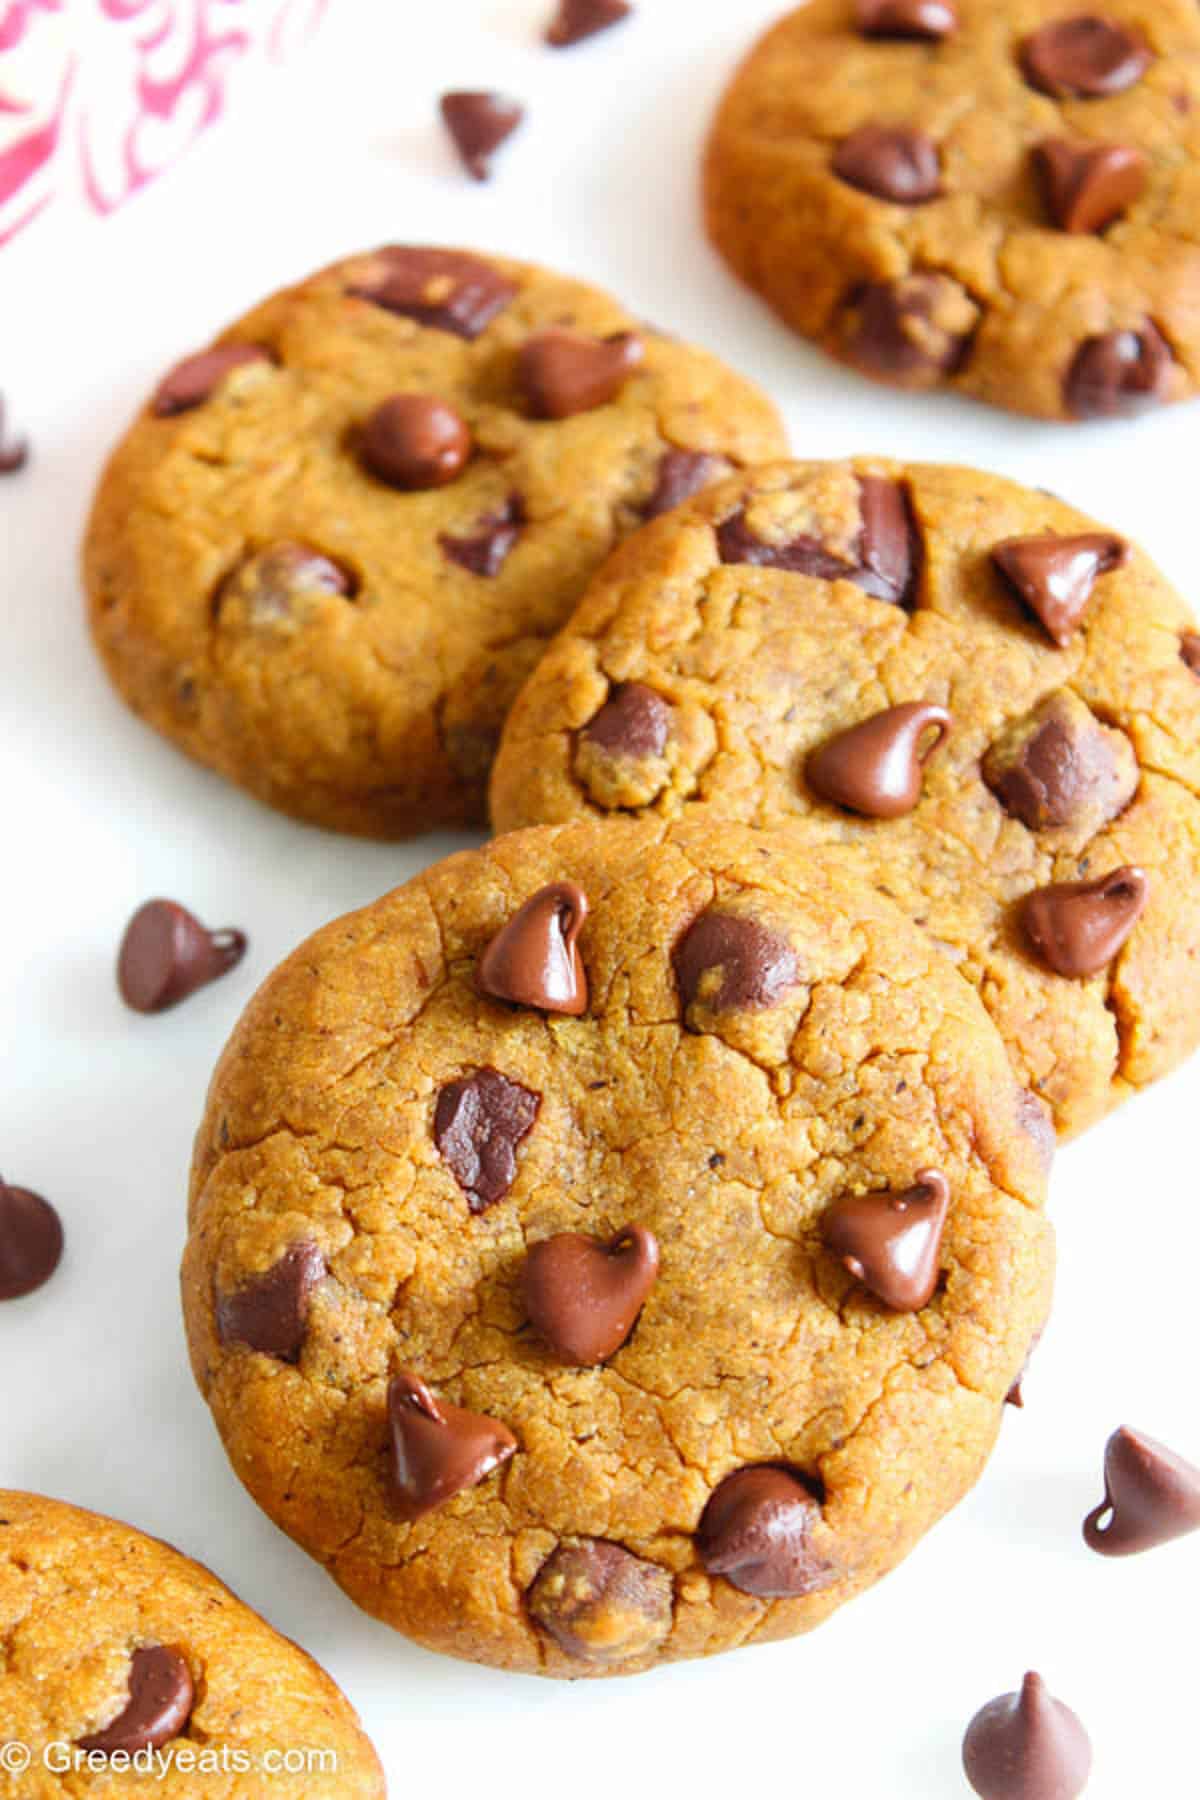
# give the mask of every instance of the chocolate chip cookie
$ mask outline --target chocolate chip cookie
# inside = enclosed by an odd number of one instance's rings
[[[381,1800],[387,1789],[378,1760],[350,1705],[330,1678],[301,1650],[273,1630],[198,1563],[126,1525],[35,1494],[0,1491],[0,1742],[0,1800],[51,1800],[66,1793],[143,1791],[193,1797],[209,1791],[236,1800],[259,1800],[266,1793],[290,1800],[325,1794],[341,1800]]]
[[[565,277],[500,258],[438,249],[393,247],[349,259],[270,299],[166,375],[110,461],[94,505],[83,557],[94,637],[116,686],[137,713],[196,758],[298,819],[381,838],[479,818],[500,724],[516,689],[608,550],[645,519],[734,468],[784,451],[781,428],[768,401],[714,358],[642,325],[607,295]]]
[[[977,986],[1025,1081],[1052,1106],[1060,1131],[1071,1135],[1188,1055],[1200,1034],[1200,647],[1186,606],[1137,547],[1050,496],[969,470],[863,460],[836,464],[784,464],[732,480],[640,534],[606,568],[515,704],[494,773],[493,810],[498,830],[580,814],[676,816],[701,804],[764,827],[789,822],[900,903]]]
[[[945,385],[997,405],[1056,420],[1124,417],[1195,394],[1200,377],[1200,248],[1194,226],[1200,192],[1200,11],[1191,0],[1113,0],[1096,11],[1052,0],[813,0],[771,28],[745,61],[724,98],[708,147],[705,178],[708,230],[732,268],[796,330],[871,378],[917,392]]]
[[[312,938],[260,990],[219,1064],[197,1145],[183,1289],[193,1366],[237,1472],[260,1504],[367,1609],[430,1647],[509,1668],[560,1676],[616,1674],[808,1629],[891,1567],[977,1478],[1048,1300],[1053,1249],[1042,1206],[1050,1139],[1041,1105],[1020,1087],[976,993],[895,907],[814,850],[736,824],[692,818],[674,823],[588,820],[516,834],[450,860]]]

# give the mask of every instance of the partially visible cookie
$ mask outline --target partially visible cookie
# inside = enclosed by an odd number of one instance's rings
[[[1055,0],[813,0],[775,25],[749,54],[724,97],[708,146],[705,179],[709,233],[734,270],[796,330],[871,378],[918,392],[945,385],[997,405],[1053,419],[1124,417],[1195,394],[1200,380],[1200,248],[1194,226],[1200,195],[1200,12],[1191,0],[1114,0],[1096,10]]]
[[[207,349],[169,372],[112,457],[96,496],[83,555],[92,631],[114,683],[136,712],[189,753],[288,814],[343,831],[387,838],[482,817],[487,771],[509,701],[605,554],[643,520],[738,466],[784,450],[781,427],[769,402],[716,359],[641,324],[610,297],[577,281],[506,259],[441,249],[390,247],[341,262],[262,303]]]
[[[506,730],[491,789],[497,830],[585,814],[677,816],[700,805],[767,827],[789,822],[899,902],[977,986],[1025,1080],[1053,1108],[1060,1130],[1069,1135],[1182,1060],[1200,1038],[1200,645],[1187,607],[1137,547],[1052,497],[976,471],[864,459],[853,463],[783,464],[730,481],[638,535],[605,569],[518,699]]]
[[[29,1755],[25,1768],[9,1755],[0,1760],[1,1800],[53,1800],[60,1795],[133,1789],[193,1797],[208,1790],[234,1800],[259,1800],[267,1793],[291,1800],[322,1794],[342,1800],[382,1800],[387,1788],[379,1762],[350,1705],[330,1678],[298,1647],[279,1635],[200,1565],[131,1527],[40,1495],[0,1490],[0,1738]]]

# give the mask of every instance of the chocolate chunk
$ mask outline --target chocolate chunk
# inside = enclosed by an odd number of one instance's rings
[[[1122,1556],[1140,1553],[1200,1529],[1200,1468],[1190,1464],[1156,1440],[1123,1426],[1108,1439],[1104,1462],[1105,1500],[1084,1520],[1083,1533],[1087,1546],[1105,1556]]]
[[[750,918],[713,909],[703,912],[683,934],[673,950],[672,961],[685,1015],[696,1004],[713,1012],[757,1010],[770,1007],[799,982],[797,956],[784,936]]]
[[[1148,320],[1139,331],[1118,330],[1086,339],[1077,352],[1065,379],[1064,396],[1068,410],[1078,418],[1135,417],[1161,403],[1166,397],[1173,361],[1170,349],[1158,329]]]
[[[77,1740],[81,1750],[109,1755],[160,1748],[181,1735],[188,1724],[195,1700],[194,1682],[187,1661],[178,1651],[159,1645],[134,1649],[130,1660],[129,1699],[123,1711],[102,1730]]]
[[[650,520],[674,508],[728,474],[730,465],[720,456],[671,448],[664,454],[659,465],[656,488],[641,510],[644,519]]]
[[[445,556],[479,577],[489,579],[497,576],[517,542],[526,521],[524,506],[520,496],[512,495],[499,510],[481,516],[468,535],[460,537],[442,533],[437,540]]]
[[[867,124],[842,141],[832,156],[831,169],[840,180],[872,196],[899,204],[910,205],[927,202],[939,194],[941,186],[940,162],[937,148],[925,133],[912,128]]]
[[[306,1333],[308,1315],[313,1294],[328,1272],[324,1258],[317,1244],[307,1240],[291,1246],[272,1267],[233,1293],[216,1295],[216,1321],[219,1340],[224,1344],[238,1343],[285,1363],[298,1364]]]
[[[1029,893],[1019,907],[1019,920],[1030,945],[1052,971],[1067,978],[1085,978],[1098,973],[1114,959],[1146,907],[1149,883],[1142,869],[1124,865],[1097,879],[1076,882],[1051,884]]]
[[[232,370],[250,363],[271,360],[269,353],[260,346],[233,342],[201,352],[180,362],[163,378],[151,402],[153,414],[160,417],[173,416],[200,406],[208,400]]]
[[[392,246],[380,251],[363,277],[348,287],[348,293],[427,327],[473,341],[516,295],[517,286],[484,260],[465,253],[437,248]]]
[[[655,1564],[642,1560],[617,1544],[593,1539],[558,1546],[541,1568],[526,1595],[530,1616],[568,1655],[590,1664],[613,1665],[646,1655],[663,1642],[671,1630],[673,1586],[670,1574]]]
[[[1059,648],[1068,644],[1091,600],[1095,582],[1100,575],[1125,565],[1129,558],[1129,546],[1121,539],[1111,534],[1097,532],[1070,536],[1046,535],[1004,540],[992,550],[992,561],[1020,598],[1034,612]]]
[[[359,448],[363,465],[380,480],[397,489],[412,491],[441,487],[456,479],[471,456],[472,440],[468,426],[453,406],[430,395],[397,394],[382,402],[367,419],[360,433]]]
[[[726,1477],[709,1497],[696,1536],[696,1549],[708,1574],[722,1575],[738,1590],[763,1598],[799,1597],[818,1591],[832,1580],[834,1572],[809,1543],[814,1528],[821,1520],[821,1498],[799,1470],[784,1466],[764,1465],[743,1468]]]
[[[977,1713],[969,1725],[963,1741],[963,1765],[969,1783],[982,1800],[1076,1800],[1087,1784],[1093,1760],[1089,1738],[1075,1713],[1050,1695],[1040,1675],[1027,1673],[1020,1693],[1010,1693],[990,1702]]]
[[[829,1206],[823,1220],[823,1239],[849,1272],[895,1311],[919,1312],[932,1298],[938,1281],[941,1246],[949,1208],[949,1185],[938,1170],[926,1169],[918,1173],[916,1185],[904,1191],[846,1195]]]
[[[540,1096],[503,1076],[493,1068],[482,1067],[469,1076],[448,1083],[438,1094],[433,1123],[434,1139],[441,1154],[467,1198],[472,1214],[482,1212],[508,1194],[516,1175],[516,1148],[531,1130],[539,1110]]]
[[[158,899],[145,903],[132,917],[123,936],[118,958],[116,976],[120,996],[133,1011],[149,1014],[167,1010],[238,965],[247,950],[248,940],[243,931],[232,928],[211,931],[182,906],[170,900]]]
[[[660,1253],[654,1236],[641,1226],[626,1226],[605,1244],[576,1232],[561,1233],[531,1246],[522,1273],[522,1290],[529,1319],[538,1335],[561,1360],[581,1366],[597,1365],[613,1355],[626,1340],[657,1277]]]
[[[445,93],[439,102],[442,118],[466,168],[476,181],[485,181],[490,177],[490,155],[517,129],[525,116],[522,104],[496,92],[459,90]]]
[[[717,545],[721,561],[726,564],[768,567],[824,580],[854,580],[859,572],[856,566],[836,556],[816,539],[805,533],[781,543],[766,543],[750,529],[744,508],[719,524],[716,531]]]
[[[49,1280],[60,1262],[64,1241],[63,1228],[57,1212],[43,1197],[27,1189],[11,1186],[0,1178],[0,1301],[16,1299],[35,1291]]]
[[[392,1450],[393,1504],[400,1515],[409,1521],[447,1502],[457,1494],[475,1486],[510,1459],[518,1447],[516,1438],[504,1425],[484,1415],[461,1409],[437,1398],[420,1378],[408,1370],[399,1370],[388,1385],[388,1412]]]
[[[805,772],[809,785],[820,798],[873,818],[891,819],[912,811],[921,797],[924,764],[950,733],[951,719],[946,709],[928,702],[914,702],[890,708],[834,736],[808,757]]]
[[[1096,144],[1052,137],[1035,146],[1034,159],[1049,214],[1059,228],[1071,234],[1099,233],[1115,221],[1139,198],[1145,187],[1149,164],[1146,153],[1132,146]]]
[[[483,993],[498,999],[552,1013],[578,1017],[588,1009],[588,983],[577,941],[588,913],[588,898],[576,884],[564,881],[546,885],[525,902],[487,946],[478,964],[477,983]]]
[[[951,0],[855,0],[858,29],[867,37],[890,39],[940,40],[956,30],[959,23],[957,9]]]
[[[672,709],[654,690],[640,682],[618,684],[605,703],[582,730],[582,738],[612,757],[647,758],[660,757],[664,754],[670,732]]]
[[[638,335],[625,331],[600,340],[562,327],[552,327],[530,337],[521,348],[518,361],[518,380],[534,418],[558,420],[595,409],[614,400],[644,359],[644,347]]]
[[[5,429],[5,403],[0,396],[0,476],[15,474],[26,465],[29,457],[29,445],[26,439],[7,440]]]
[[[1192,632],[1182,634],[1180,641],[1180,655],[1185,664],[1193,674],[1200,676],[1200,634]]]
[[[1051,22],[1025,38],[1020,48],[1021,65],[1027,81],[1042,92],[1061,99],[1103,97],[1124,91],[1139,82],[1152,60],[1149,48],[1138,32],[1097,15],[1081,15]]]
[[[254,626],[269,627],[294,623],[305,597],[327,595],[351,597],[357,583],[343,567],[324,554],[300,542],[282,540],[266,547],[240,564],[222,586],[217,597],[218,615],[234,600],[242,601],[247,621]]]
[[[857,561],[852,563],[836,555],[812,535],[802,534],[781,543],[765,542],[750,529],[745,508],[720,523],[715,533],[721,562],[774,568],[823,580],[852,582],[874,597],[902,605],[910,598],[920,559],[907,494],[901,485],[884,477],[867,476],[859,479],[862,524]]]
[[[634,10],[627,0],[560,0],[556,15],[546,30],[545,41],[555,48],[569,47],[626,19]]]
[[[982,762],[983,779],[1008,813],[1034,831],[1089,825],[1093,834],[1121,812],[1137,789],[1139,774],[1138,760],[1128,739],[1120,732],[1102,725],[1068,688],[1046,696],[1028,717],[1010,728],[990,747]]]
[[[913,390],[929,389],[963,365],[981,310],[958,282],[938,273],[915,273],[891,283],[865,284],[850,293],[840,321],[840,349],[847,360],[871,378]]]

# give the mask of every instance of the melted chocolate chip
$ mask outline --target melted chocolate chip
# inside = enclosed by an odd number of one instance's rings
[[[0,1302],[17,1299],[37,1290],[49,1280],[60,1263],[64,1242],[63,1228],[57,1212],[43,1197],[27,1189],[11,1186],[0,1178]]]
[[[1163,336],[1153,324],[1147,321],[1139,330],[1118,330],[1087,339],[1080,347],[1068,371],[1064,387],[1064,400],[1069,411],[1079,419],[1135,417],[1159,404],[1166,398],[1173,362],[1171,352]]]
[[[722,457],[672,448],[664,454],[659,465],[656,487],[642,509],[642,516],[647,520],[655,518],[677,506],[720,479],[729,472],[729,464]]]
[[[8,440],[5,432],[5,403],[0,396],[0,477],[15,474],[25,466],[29,458],[29,446],[27,440],[23,439]]]
[[[135,1649],[130,1661],[129,1698],[123,1710],[102,1730],[78,1740],[81,1750],[109,1755],[160,1748],[181,1735],[188,1723],[195,1700],[194,1684],[187,1661],[178,1651],[158,1645]]]
[[[363,425],[359,440],[360,458],[367,469],[380,480],[397,489],[411,491],[441,487],[456,479],[471,456],[472,440],[468,426],[453,406],[430,395],[396,394],[378,405]]]
[[[1138,148],[1121,145],[1107,145],[1053,138],[1035,146],[1034,157],[1049,214],[1059,228],[1071,234],[1099,233],[1118,218],[1139,198],[1145,186],[1149,164],[1146,154]]]
[[[738,1590],[763,1598],[801,1597],[827,1586],[834,1572],[814,1550],[810,1539],[821,1518],[821,1499],[803,1475],[794,1468],[766,1465],[743,1468],[726,1477],[709,1498],[696,1535],[696,1549],[708,1574],[724,1576]]]
[[[617,1544],[591,1539],[558,1546],[543,1565],[528,1592],[527,1603],[531,1617],[568,1655],[586,1663],[608,1666],[649,1654],[669,1635],[672,1621],[673,1582],[667,1570],[639,1558]]]
[[[956,30],[959,23],[957,9],[951,0],[856,0],[856,17],[859,30],[867,37],[890,39],[941,40]]]
[[[551,327],[526,340],[518,356],[518,380],[534,418],[558,420],[596,409],[614,400],[644,359],[644,345],[636,334],[624,331],[607,338],[593,338],[567,328]]]
[[[564,1232],[531,1246],[522,1272],[522,1292],[531,1325],[560,1360],[580,1366],[594,1366],[612,1356],[626,1341],[658,1275],[659,1251],[654,1236],[642,1227],[631,1224],[605,1243],[579,1233]]]
[[[893,282],[862,285],[849,294],[840,323],[841,353],[862,373],[877,380],[917,391],[931,388],[963,366],[981,311],[959,283],[942,274],[916,273]]]
[[[1105,1499],[1084,1521],[1083,1534],[1088,1547],[1106,1556],[1122,1556],[1140,1553],[1200,1529],[1200,1470],[1148,1436],[1122,1426],[1107,1441],[1104,1467]]]
[[[745,508],[719,523],[716,532],[718,551],[722,562],[731,565],[746,565],[772,568],[825,580],[854,580],[859,571],[855,566],[836,556],[815,538],[805,533],[785,542],[769,543],[760,538],[749,528]]]
[[[1185,664],[1193,674],[1200,676],[1200,633],[1188,632],[1181,635],[1180,642],[1180,655]]]
[[[577,941],[589,911],[586,894],[576,884],[563,881],[546,885],[525,902],[488,945],[478,965],[477,984],[483,993],[502,1000],[556,1014],[579,1016],[588,1009],[588,983]]]
[[[672,709],[654,690],[641,683],[632,682],[617,685],[605,703],[583,729],[582,735],[587,741],[612,757],[649,758],[663,756],[671,728]]]
[[[1032,1672],[1026,1675],[1022,1689],[989,1702],[971,1721],[963,1741],[963,1765],[969,1783],[982,1800],[1078,1800],[1091,1773],[1092,1753],[1089,1738],[1075,1713],[1050,1695],[1041,1677]]]
[[[524,117],[524,108],[517,102],[495,92],[474,90],[458,90],[445,93],[439,102],[442,118],[465,167],[476,181],[485,181],[490,177],[490,156],[517,129]]]
[[[472,1212],[479,1214],[508,1194],[516,1175],[516,1149],[532,1128],[540,1106],[540,1096],[503,1076],[493,1068],[484,1067],[443,1087],[438,1095],[433,1122],[434,1139],[441,1154],[465,1194]]]
[[[269,353],[260,346],[236,343],[218,346],[185,359],[170,370],[160,383],[151,403],[153,413],[160,417],[174,416],[202,405],[216,392],[228,374],[238,367],[251,363],[271,360]]]
[[[1130,743],[1119,732],[1103,727],[1069,689],[1048,695],[1027,719],[1002,736],[986,753],[981,767],[985,782],[1007,812],[1032,830],[1056,829],[1090,822],[1095,831],[1120,813],[1138,786],[1138,764]]]
[[[356,584],[346,569],[327,556],[305,544],[288,540],[273,543],[241,563],[221,586],[215,603],[219,615],[231,600],[242,600],[247,621],[254,626],[267,627],[294,622],[300,609],[299,603],[307,596],[331,595],[346,598],[354,595]]]
[[[1087,978],[1108,966],[1125,943],[1148,902],[1149,883],[1142,869],[1125,865],[1101,877],[1081,882],[1049,884],[1028,894],[1019,908],[1020,925],[1034,950],[1052,971],[1067,978]]]
[[[248,942],[245,933],[234,928],[210,931],[179,903],[158,898],[144,904],[131,918],[121,942],[117,966],[117,985],[124,1003],[137,1012],[149,1014],[165,1011],[234,968],[244,956]]]
[[[848,580],[874,597],[902,605],[910,599],[918,567],[918,548],[907,495],[901,485],[884,477],[868,476],[859,479],[862,524],[857,561],[852,563],[836,555],[812,535],[802,534],[781,543],[765,543],[749,527],[745,507],[719,524],[716,531],[718,550],[722,563],[769,567],[828,581]]]
[[[511,1458],[518,1446],[515,1437],[504,1425],[489,1417],[462,1409],[436,1397],[425,1383],[409,1370],[401,1370],[390,1380],[388,1391],[388,1413],[392,1447],[393,1500],[396,1512],[409,1521],[451,1500],[455,1495],[477,1485]]]
[[[497,576],[519,539],[526,520],[523,502],[519,496],[513,495],[495,512],[482,515],[468,534],[461,537],[445,534],[440,535],[438,541],[445,556],[479,577],[489,579]]]
[[[825,1242],[852,1275],[896,1311],[917,1312],[929,1303],[938,1283],[941,1246],[949,1208],[949,1185],[940,1171],[929,1169],[919,1172],[915,1186],[903,1191],[844,1196],[827,1209],[822,1226]]]
[[[634,7],[626,0],[559,0],[558,11],[546,30],[545,41],[551,46],[557,48],[569,47],[613,26],[630,16]]]
[[[685,1015],[695,1005],[714,1012],[758,1010],[772,1006],[799,982],[799,971],[795,953],[785,937],[753,919],[712,909],[701,914],[678,940],[671,957]]]
[[[843,140],[834,153],[830,168],[840,180],[872,196],[905,206],[923,203],[935,198],[942,188],[938,150],[926,134],[912,128],[867,124]]]
[[[348,288],[349,294],[428,327],[474,341],[517,294],[517,286],[484,260],[465,253],[435,248],[394,246],[379,252],[367,274]]]
[[[1063,648],[1070,640],[1091,600],[1097,577],[1125,565],[1129,557],[1129,545],[1112,534],[1096,532],[1071,536],[1047,535],[1006,540],[992,549],[992,562],[1028,607],[1034,612],[1056,644]]]
[[[1061,99],[1103,97],[1127,90],[1141,79],[1152,59],[1147,44],[1135,31],[1104,17],[1086,14],[1051,22],[1024,39],[1020,52],[1022,68],[1028,82],[1041,91]]]
[[[273,1266],[232,1293],[216,1296],[216,1322],[219,1339],[224,1344],[239,1343],[284,1363],[298,1364],[305,1338],[312,1296],[329,1271],[318,1245],[305,1240],[290,1247]]]
[[[924,764],[948,736],[951,723],[948,711],[927,701],[892,707],[834,736],[808,757],[805,772],[809,785],[820,798],[873,818],[890,819],[910,812],[920,801]]]

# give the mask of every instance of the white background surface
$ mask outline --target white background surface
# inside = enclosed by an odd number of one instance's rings
[[[165,367],[266,291],[331,257],[386,239],[462,242],[544,260],[611,286],[647,318],[714,347],[774,391],[803,455],[866,451],[978,463],[1059,492],[1144,542],[1186,592],[1194,580],[1197,405],[1124,427],[1047,428],[949,400],[908,400],[866,386],[794,341],[722,270],[699,231],[697,151],[713,100],[739,52],[779,8],[769,0],[644,0],[634,21],[566,54],[538,46],[549,0],[336,0],[321,39],[287,75],[266,81],[173,173],[108,223],[43,224],[0,256],[0,384],[36,452],[25,475],[0,484],[2,860],[0,1169],[55,1201],[69,1234],[65,1265],[41,1294],[0,1309],[0,1483],[42,1490],[126,1518],[197,1555],[332,1670],[363,1714],[397,1794],[553,1796],[666,1790],[690,1800],[759,1788],[856,1800],[963,1800],[958,1740],[974,1709],[1036,1665],[1091,1728],[1097,1760],[1088,1800],[1195,1795],[1195,1614],[1200,1538],[1123,1563],[1095,1558],[1079,1540],[1110,1429],[1127,1420],[1200,1458],[1195,1291],[1200,1232],[1193,1150],[1200,1064],[1145,1095],[1060,1158],[1053,1198],[1062,1263],[1055,1317],[983,1485],[901,1570],[810,1638],[615,1683],[559,1685],[474,1669],[421,1652],[366,1618],[258,1512],[233,1478],[186,1366],[176,1287],[190,1141],[215,1056],[254,985],[310,928],[384,890],[442,852],[444,840],[390,848],[333,839],[269,814],[148,735],[111,696],[85,641],[73,556],[101,453]],[[111,979],[116,944],[133,907],[159,892],[188,902],[210,925],[243,924],[253,943],[243,967],[174,1013],[148,1021],[122,1010]],[[434,97],[447,85],[510,88],[532,111],[484,189],[461,175],[434,122]]]

